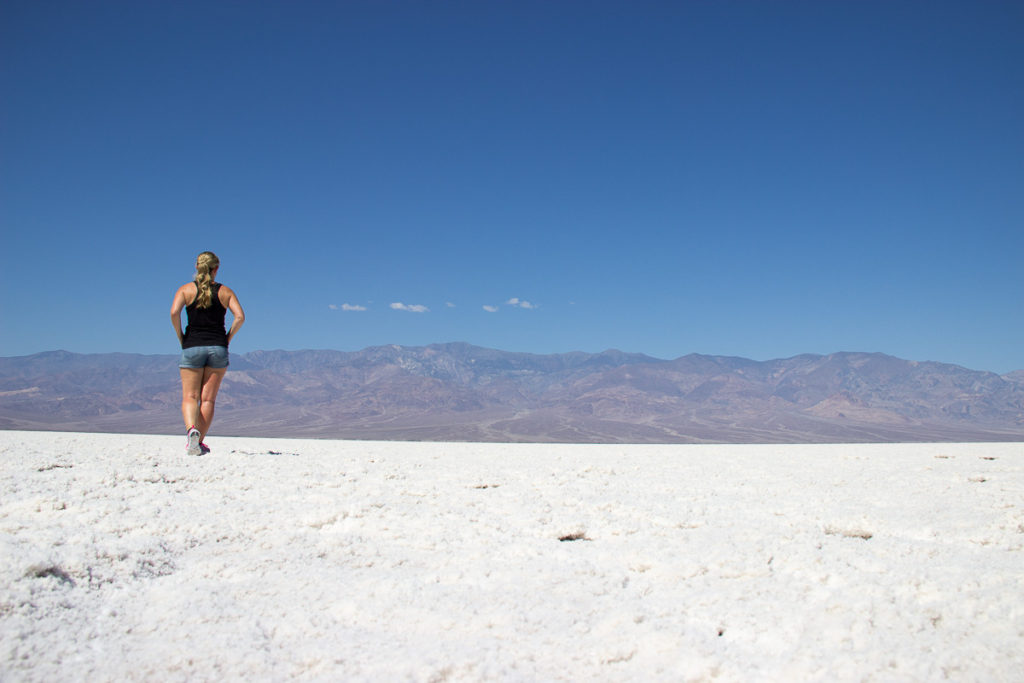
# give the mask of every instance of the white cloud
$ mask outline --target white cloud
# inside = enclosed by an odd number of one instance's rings
[[[493,313],[497,312],[500,309],[496,306],[488,305],[484,305],[483,308],[485,311]]]
[[[457,305],[451,302],[447,302],[446,305],[446,307],[451,308],[455,308],[456,306]]]
[[[329,304],[329,306],[328,306],[330,310],[337,310],[340,308],[335,304]]]
[[[354,305],[346,303],[341,306],[341,310],[346,311],[366,311],[367,309],[366,307],[359,305]]]
[[[429,308],[423,305],[415,304],[405,304],[400,302],[390,303],[390,307],[395,310],[400,310],[409,312],[420,313],[428,312]]]
[[[505,303],[509,305],[526,309],[534,309],[538,307],[528,301],[522,300],[514,296]]]

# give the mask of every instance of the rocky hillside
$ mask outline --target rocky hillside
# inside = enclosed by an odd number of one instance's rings
[[[599,442],[830,442],[950,440],[1024,440],[1024,371],[1002,376],[946,364],[903,360],[882,354],[838,353],[759,362],[740,358],[692,355],[668,361],[616,351],[543,355],[507,352],[456,343],[416,347],[383,346],[357,351],[260,351],[234,356],[220,397],[215,432],[219,434],[383,439]],[[179,431],[180,388],[175,357],[122,354],[81,355],[58,351],[0,360],[0,428],[175,433]]]

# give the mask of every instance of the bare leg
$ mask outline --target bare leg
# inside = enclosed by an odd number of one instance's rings
[[[200,402],[204,369],[180,368],[182,384],[182,414],[186,429],[199,424],[200,418]]]
[[[222,380],[226,373],[226,368],[213,369],[208,367],[204,369],[202,379],[201,396],[199,406],[199,420],[196,424],[201,434],[201,440],[204,439],[210,428],[214,415],[216,400]]]

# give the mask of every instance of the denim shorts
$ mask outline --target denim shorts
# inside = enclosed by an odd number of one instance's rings
[[[229,364],[229,357],[228,348],[224,346],[197,346],[183,349],[179,365],[180,368],[199,369],[206,367],[217,369],[227,368]]]

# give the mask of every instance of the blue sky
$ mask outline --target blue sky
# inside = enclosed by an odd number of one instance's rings
[[[210,248],[222,258],[220,278],[238,292],[248,318],[232,350],[326,348],[354,350],[373,345],[463,341],[501,349],[544,353],[615,348],[669,359],[693,352],[763,359],[839,351],[874,351],[1001,372],[1024,368],[1024,4],[1017,2],[143,2],[9,2],[0,5],[0,226],[3,234],[0,356],[45,351],[174,353],[176,341],[167,315],[174,288],[191,278],[195,254]]]

